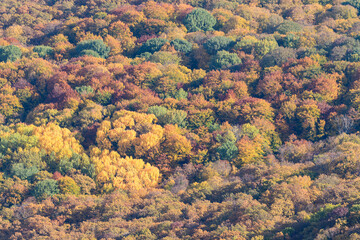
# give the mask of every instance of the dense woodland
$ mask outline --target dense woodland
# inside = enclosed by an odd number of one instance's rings
[[[0,0],[0,239],[77,239],[142,240],[163,239],[238,239],[242,240],[289,239],[360,239],[360,90],[360,0],[165,0],[151,1],[129,0]]]

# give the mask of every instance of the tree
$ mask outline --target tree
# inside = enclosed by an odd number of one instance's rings
[[[10,45],[6,46],[0,46],[0,61],[6,62],[11,61],[9,62],[13,62],[17,60],[21,57],[22,53],[19,47],[13,45]]]
[[[34,129],[33,134],[35,136],[38,138],[38,143],[40,148],[45,150],[48,154],[55,153],[58,160],[65,157],[70,158],[75,152],[80,154],[84,151],[78,140],[74,136],[70,130],[66,128],[62,128],[53,123],[50,123],[45,126],[38,127]]]
[[[208,52],[210,54],[215,54],[219,51],[224,50],[228,50],[232,47],[233,43],[233,42],[230,38],[221,36],[217,36],[211,38],[204,43],[204,47]]]
[[[257,87],[257,93],[261,94],[267,98],[272,98],[279,94],[283,89],[281,85],[283,78],[282,72],[278,71],[271,71],[273,72],[265,73],[264,77],[259,80]]]
[[[236,144],[238,148],[238,154],[237,158],[233,160],[235,165],[238,167],[248,164],[255,163],[261,161],[262,161],[263,157],[265,153],[263,149],[262,142],[259,138],[259,136],[252,140],[248,136],[244,136],[246,137],[241,138]]]
[[[265,23],[264,30],[269,33],[273,33],[279,25],[280,24],[284,21],[283,17],[280,16],[276,14],[274,14],[270,16]]]
[[[234,16],[225,22],[222,28],[223,31],[228,33],[229,32],[232,30],[248,30],[249,28],[249,22],[247,21],[243,18],[239,16]]]
[[[21,103],[19,98],[13,93],[15,89],[10,87],[10,85],[6,84],[5,86],[1,87],[0,88],[0,114],[1,114],[6,117],[15,117],[19,116],[22,111],[23,113],[23,107]]]
[[[94,180],[88,176],[80,174],[76,174],[71,176],[79,187],[80,187],[81,194],[85,194],[90,195],[96,187],[96,184]]]
[[[185,127],[186,125],[186,120],[187,114],[185,111],[179,110],[168,110],[164,107],[160,106],[153,106],[148,109],[148,113],[152,113],[153,114],[158,118],[158,122],[162,125],[170,124],[177,125],[180,127]]]
[[[290,32],[301,32],[302,30],[302,26],[298,23],[288,20],[286,20],[280,24],[279,25],[276,30],[277,31],[281,34],[286,34]]]
[[[247,53],[247,54],[251,54],[252,50],[255,46],[255,44],[259,41],[256,37],[248,35],[245,35],[247,36],[242,37],[240,41],[236,43],[237,44],[233,47],[237,50],[241,50]]]
[[[169,64],[170,65],[165,65],[165,70],[163,67],[163,76],[159,78],[156,82],[154,82],[155,87],[155,91],[159,94],[159,96],[164,98],[166,97],[170,97],[174,98],[178,91],[179,86],[181,86],[190,82],[190,76],[191,70],[183,66],[179,65]]]
[[[150,157],[149,152],[153,151],[158,147],[163,136],[163,128],[159,125],[153,123],[156,121],[155,115],[151,114],[140,113],[123,110],[114,113],[110,121],[107,120],[103,121],[97,131],[96,137],[96,141],[99,147],[103,149],[110,149],[117,150],[121,156]]]
[[[188,156],[191,152],[192,147],[190,142],[186,137],[181,134],[183,130],[182,130],[176,126],[172,125],[166,125],[164,131],[164,136],[165,140],[164,141],[161,145],[162,153],[166,153],[167,156],[172,164],[181,161]]]
[[[90,52],[85,50],[90,50],[95,52],[102,58],[107,58],[110,52],[110,48],[106,46],[102,40],[86,40],[77,44],[75,50],[78,56],[90,54],[88,53]]]
[[[334,19],[347,19],[356,18],[357,16],[357,9],[352,6],[346,5],[334,5],[329,11],[331,15]]]
[[[326,74],[321,75],[313,80],[311,84],[313,91],[321,95],[321,98],[326,101],[331,101],[337,98],[340,88],[338,84],[339,78],[340,80],[340,75],[335,73],[335,74]]]
[[[346,59],[351,62],[356,62],[360,61],[360,47],[355,47],[351,49],[347,49],[346,54]]]
[[[324,135],[324,127],[325,123],[324,120],[320,120],[320,110],[317,105],[315,101],[308,101],[310,102],[305,102],[303,105],[298,107],[296,111],[296,118],[299,124],[299,131],[304,138],[310,140],[316,140]]]
[[[281,38],[280,41],[279,41],[282,46],[292,48],[298,48],[300,44],[300,37],[292,33],[288,33],[285,37]]]
[[[188,127],[195,129],[203,127],[209,127],[214,123],[215,119],[215,114],[213,110],[211,109],[203,109],[201,110],[193,110],[189,111],[188,122]]]
[[[314,148],[312,142],[304,140],[304,139],[299,140],[293,135],[292,135],[287,143],[286,141],[285,144],[280,147],[279,152],[279,157],[281,161],[298,162],[305,162],[310,160],[314,151]]]
[[[290,59],[294,59],[296,58],[296,54],[293,48],[286,48],[280,47],[271,51],[264,56],[261,61],[261,66],[264,67],[269,67],[277,65],[280,66]]]
[[[79,56],[90,56],[100,58],[99,52],[98,54],[96,51],[88,49],[84,49],[86,50],[82,50],[79,54]]]
[[[249,97],[240,100],[233,105],[234,110],[237,110],[239,115],[238,116],[237,121],[245,123],[246,122],[250,122],[255,119],[257,118],[261,118],[266,119],[270,121],[273,121],[274,115],[274,109],[272,108],[270,103],[265,100],[256,98]]]
[[[133,29],[133,33],[136,37],[140,38],[143,36],[147,36],[158,35],[163,32],[165,31],[165,29],[172,25],[172,23],[168,21],[161,20],[155,19],[147,19],[145,20],[144,20],[140,23],[136,25]]]
[[[27,150],[32,148],[35,150],[38,144],[38,138],[32,134],[34,127],[30,125],[30,126],[23,124],[18,124],[12,128],[8,127],[4,127],[0,129],[0,151],[1,155],[6,155],[9,159],[11,155],[7,155],[19,151],[20,149]]]
[[[358,0],[349,0],[341,3],[345,5],[350,5],[357,9],[359,12],[360,10],[360,1]]]
[[[176,51],[184,53],[189,53],[192,49],[192,44],[186,40],[180,39],[175,39],[170,42],[171,46],[173,46]]]
[[[67,194],[78,195],[80,192],[80,188],[75,181],[70,177],[67,176],[60,178],[58,181],[59,188],[61,193],[63,194]]]
[[[195,9],[186,16],[184,20],[184,24],[188,30],[190,32],[194,32],[202,30],[204,31],[208,31],[212,30],[216,23],[216,19],[207,11],[206,10],[201,8],[196,8],[198,9]]]
[[[30,179],[34,174],[38,173],[38,170],[36,166],[32,166],[28,168],[25,167],[23,163],[16,163],[12,165],[12,169],[11,170],[12,174],[18,177],[23,180],[28,179],[26,180],[30,180]]]
[[[166,107],[160,106],[152,106],[148,108],[148,113],[153,114],[159,119],[163,116],[168,112],[168,109]]]
[[[278,47],[278,44],[274,38],[270,38],[268,39],[263,39],[256,42],[255,41],[254,48],[255,52],[258,58],[261,58],[269,52],[273,50]]]
[[[121,158],[118,152],[106,150],[101,151],[99,148],[93,148],[91,154],[92,162],[94,162],[96,170],[96,181],[100,190],[104,192],[109,192],[116,189],[131,190],[140,190],[146,188],[153,187],[157,185],[160,178],[160,173],[158,169],[140,159],[134,159],[130,157]]]
[[[160,4],[159,4],[153,1],[149,1],[147,2],[142,4],[143,6],[143,12],[147,18],[152,19],[169,20],[170,15],[174,10],[173,5],[169,4],[168,5]]]
[[[163,65],[175,64],[179,64],[181,60],[181,58],[175,53],[163,51],[159,51],[154,53],[149,57],[149,61],[157,63],[161,63]]]
[[[51,197],[59,193],[59,190],[57,181],[52,179],[46,179],[39,182],[34,186],[32,194],[39,200],[44,199],[46,199],[47,197]]]
[[[17,177],[11,178],[5,178],[3,177],[3,173],[0,173],[0,207],[1,205],[3,210],[5,206],[6,207],[9,207],[16,204],[16,205],[20,205],[23,200],[24,200],[26,196],[28,196],[30,184],[27,180],[21,180],[21,179]]]
[[[38,54],[38,56],[42,58],[51,57],[53,56],[54,52],[52,48],[53,47],[45,46],[39,45],[41,46],[35,46],[33,49],[34,52]]]
[[[72,121],[74,125],[80,127],[81,130],[85,129],[93,124],[98,121],[102,121],[102,120],[104,116],[104,107],[91,101],[86,101],[88,102],[84,103],[83,107],[77,114],[77,115],[72,118]]]
[[[214,56],[213,56],[211,65],[213,69],[224,69],[229,68],[233,66],[238,65],[242,63],[241,59],[234,53],[230,53],[226,51],[220,51]]]
[[[128,82],[135,84],[135,85],[140,87],[145,88],[152,84],[153,81],[161,76],[162,76],[162,72],[158,69],[157,64],[149,62],[144,62],[144,63],[137,65],[133,66],[129,66],[124,77]]]
[[[220,156],[220,159],[225,160],[229,160],[229,161],[237,157],[238,153],[239,152],[235,142],[233,141],[227,140],[221,144],[221,146],[216,149]]]
[[[136,39],[131,31],[128,25],[120,21],[115,21],[117,22],[112,23],[109,28],[109,34],[117,40],[118,40],[120,44],[119,48],[120,47],[119,51],[120,53],[129,51],[135,47],[135,41]]]
[[[56,59],[60,59],[65,56],[66,56],[69,49],[73,48],[73,46],[69,41],[68,37],[62,34],[58,34],[50,38],[49,42],[51,47],[53,47],[54,51],[54,56]]]
[[[163,45],[168,42],[168,40],[163,38],[154,38],[147,40],[141,47],[139,51],[141,53],[148,52],[153,53],[160,50]]]

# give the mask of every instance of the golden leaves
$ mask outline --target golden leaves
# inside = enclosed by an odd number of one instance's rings
[[[75,138],[70,130],[65,128],[62,128],[57,125],[53,123],[50,123],[45,126],[40,126],[42,127],[35,128],[33,134],[38,137],[39,141],[39,149],[45,149],[48,154],[54,152],[57,158],[70,157],[75,153],[82,153],[83,149],[79,142]]]
[[[92,150],[92,161],[95,165],[96,171],[96,180],[102,191],[105,192],[111,191],[115,189],[134,190],[139,190],[143,188],[152,187],[156,186],[160,178],[160,173],[158,168],[154,167],[140,159],[136,159],[129,157],[122,158],[117,152],[106,150],[100,151],[97,147]]]

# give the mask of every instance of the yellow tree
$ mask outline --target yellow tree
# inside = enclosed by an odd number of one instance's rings
[[[96,140],[100,148],[107,149],[117,150],[121,156],[132,155],[139,157],[147,156],[149,151],[159,146],[160,142],[163,137],[163,128],[155,123],[157,119],[154,114],[146,114],[122,110],[114,113],[113,117],[109,120],[103,121],[97,132],[97,136]]]
[[[14,88],[7,84],[6,85],[0,88],[0,114],[4,115],[6,117],[10,117],[14,116],[15,117],[19,115],[22,111],[23,107],[18,97],[14,95]]]
[[[165,128],[164,134],[165,140],[162,145],[162,152],[167,154],[171,162],[176,162],[182,160],[191,153],[191,151],[192,147],[190,142],[185,136],[181,135],[182,131],[184,131],[177,126],[171,125],[166,125]]]
[[[262,161],[263,157],[265,153],[262,146],[262,141],[261,136],[257,135],[254,139],[251,139],[247,136],[245,136],[237,142],[238,152],[239,150],[238,156],[235,160],[235,165],[239,167],[243,165],[254,163],[261,161]]]
[[[118,21],[111,24],[109,30],[110,35],[119,41],[120,47],[120,53],[124,51],[128,51],[135,47],[135,42],[136,38],[133,35],[128,25],[120,21]]]
[[[70,130],[66,128],[62,128],[57,125],[53,123],[49,123],[49,124],[35,128],[32,134],[38,138],[38,147],[45,150],[49,154],[54,152],[55,156],[60,159],[66,157],[70,158],[74,153],[80,154],[83,153],[83,149],[78,140],[74,138],[74,134]]]
[[[98,148],[93,148],[91,151],[91,158],[96,170],[96,181],[100,190],[104,192],[108,192],[116,189],[131,190],[138,190],[150,187],[155,187],[160,179],[160,173],[158,168],[154,167],[140,159],[136,159],[129,157],[122,158],[116,151],[110,151],[106,149],[102,151]]]

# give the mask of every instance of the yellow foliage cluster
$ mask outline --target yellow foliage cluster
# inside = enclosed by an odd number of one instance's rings
[[[114,143],[116,144],[118,153],[122,156],[125,156],[133,147],[134,153],[137,157],[145,155],[147,151],[159,145],[163,135],[164,130],[160,125],[154,124],[156,117],[152,114],[146,114],[123,110],[115,112],[110,122],[109,120],[103,121],[97,132],[97,136],[96,140],[100,148],[111,149]]]
[[[15,116],[20,112],[23,110],[23,106],[22,106],[18,97],[13,94],[14,92],[14,87],[13,89],[10,85],[6,85],[2,87],[0,87],[0,114],[1,114],[7,117],[11,116]]]
[[[106,150],[101,151],[99,148],[92,148],[91,159],[95,165],[96,173],[96,181],[103,192],[108,192],[115,189],[132,190],[139,190],[143,188],[152,187],[156,186],[160,178],[160,173],[158,168],[154,167],[140,159],[134,159],[131,157],[122,158],[117,152]]]
[[[166,153],[171,162],[176,162],[181,160],[191,153],[191,151],[192,147],[190,142],[186,137],[181,135],[181,130],[179,127],[172,125],[168,125],[166,126],[165,127],[165,133],[164,131],[165,141],[163,142],[162,149],[164,153]]]
[[[35,128],[33,133],[39,140],[39,148],[44,150],[48,153],[54,152],[57,158],[70,157],[75,153],[82,153],[83,149],[79,142],[74,138],[74,134],[67,128],[62,128],[57,125],[53,123],[50,123],[45,126]]]

